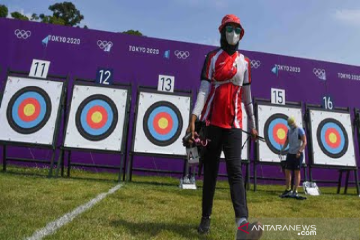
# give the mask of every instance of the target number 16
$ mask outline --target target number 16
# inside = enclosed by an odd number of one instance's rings
[[[285,105],[285,91],[286,90],[282,89],[271,88],[271,103],[274,104],[280,104]]]
[[[174,87],[175,77],[173,76],[159,75],[158,86],[158,91],[173,92],[174,92]]]
[[[31,67],[29,74],[30,77],[45,78],[43,79],[47,78],[49,68],[50,64],[50,61],[46,61],[42,60],[33,59]]]
[[[323,100],[322,102],[322,106],[326,109],[332,110],[333,108],[333,102],[331,97],[329,96],[324,96],[322,100]]]

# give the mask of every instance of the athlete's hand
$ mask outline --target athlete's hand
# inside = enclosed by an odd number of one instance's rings
[[[190,122],[186,131],[186,133],[187,133],[191,132],[191,138],[189,139],[189,143],[192,144],[193,144],[195,135],[195,123],[191,122]]]
[[[296,154],[296,158],[299,158],[301,154],[299,152]]]
[[[258,136],[258,133],[256,129],[254,128],[252,129],[251,130],[251,135],[254,140],[256,140]]]

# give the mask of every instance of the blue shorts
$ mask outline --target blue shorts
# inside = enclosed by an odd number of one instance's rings
[[[286,158],[285,165],[285,169],[292,170],[300,170],[303,162],[303,157],[304,159],[303,153],[301,153],[299,158],[296,157],[296,154],[290,154],[288,153]]]

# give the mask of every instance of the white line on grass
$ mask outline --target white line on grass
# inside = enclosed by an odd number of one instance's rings
[[[48,223],[45,227],[41,229],[36,231],[31,237],[25,238],[28,240],[39,240],[46,236],[47,236],[54,233],[61,227],[70,222],[76,217],[85,211],[89,209],[103,199],[108,195],[112,194],[118,190],[122,187],[122,184],[119,184],[109,190],[108,192],[99,194],[97,197],[82,205],[78,207],[72,211],[65,214],[65,215],[58,219],[52,222]]]

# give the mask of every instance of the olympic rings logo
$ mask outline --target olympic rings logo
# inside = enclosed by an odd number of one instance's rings
[[[326,73],[324,69],[320,69],[314,68],[313,71],[314,75],[318,77],[320,79],[321,79],[325,80],[326,78]]]
[[[250,64],[251,66],[251,68],[255,68],[256,69],[260,67],[261,63],[259,60],[251,60]]]
[[[176,50],[174,53],[177,58],[180,59],[185,59],[189,57],[190,55],[189,51],[182,51]]]
[[[31,35],[31,31],[27,30],[23,30],[17,29],[14,32],[15,36],[20,39],[26,39],[30,37]]]
[[[106,41],[98,40],[97,42],[97,46],[98,45],[100,49],[104,49],[110,45],[110,47],[114,45],[113,44],[111,41]]]

